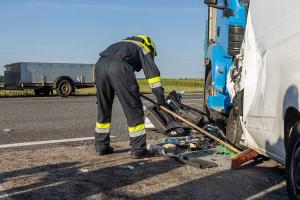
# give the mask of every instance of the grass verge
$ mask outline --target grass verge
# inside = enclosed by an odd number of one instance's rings
[[[204,85],[204,81],[201,79],[162,79],[162,83],[164,88],[165,88],[165,93],[169,93],[173,90],[179,91],[183,91],[187,93],[196,93],[203,92]],[[4,90],[0,89],[0,97],[17,97],[34,96],[34,91],[32,90],[27,89],[23,90]],[[96,93],[96,89],[94,86],[93,88],[89,88],[77,89],[76,91],[76,95],[83,96],[95,95]],[[151,93],[151,89],[146,79],[140,79],[139,78],[138,83],[140,87],[140,92],[145,93]],[[55,90],[54,93],[55,95]]]

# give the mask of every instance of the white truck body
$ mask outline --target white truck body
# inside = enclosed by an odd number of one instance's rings
[[[244,144],[262,154],[266,155],[279,162],[285,164],[286,155],[285,142],[284,120],[288,109],[292,108],[299,111],[299,102],[300,98],[299,94],[300,84],[300,25],[299,21],[300,17],[300,0],[289,0],[285,1],[275,0],[252,0],[250,4],[242,53],[243,58],[242,65],[243,70],[241,84],[244,90],[243,112],[242,123]]]

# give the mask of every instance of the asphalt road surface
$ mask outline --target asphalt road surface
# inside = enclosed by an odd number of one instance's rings
[[[118,153],[113,156],[101,157],[96,157],[93,146],[89,144],[53,146],[46,147],[34,146],[40,150],[28,148],[8,148],[3,146],[24,143],[29,144],[35,141],[63,140],[75,138],[93,138],[97,110],[95,96],[87,97],[72,97],[66,98],[54,97],[0,98],[0,149],[2,157],[0,161],[0,199],[107,199],[128,199],[129,195],[136,196],[138,200],[141,195],[145,199],[200,199],[287,199],[284,178],[284,169],[278,164],[273,161],[257,162],[252,162],[238,170],[231,170],[225,169],[223,164],[215,168],[201,169],[183,165],[171,159],[155,157],[148,161],[143,160],[143,165],[130,159],[127,152]],[[128,137],[126,119],[117,98],[114,103],[111,133],[116,141],[125,141],[123,146],[117,143],[119,147],[127,147]],[[201,110],[203,101],[203,94],[186,94],[183,102]],[[126,165],[135,166],[134,170],[122,169]],[[11,133],[4,133],[2,129],[13,129]],[[150,103],[144,102],[145,107]]]
[[[76,138],[93,137],[97,110],[95,96],[90,96],[80,97],[82,96],[64,98],[58,97],[37,97],[15,98],[0,98],[0,145],[6,144],[53,140],[58,140]],[[124,113],[117,99],[115,99],[113,110],[111,133],[111,135],[116,136],[113,140],[120,141],[128,140],[127,125]],[[183,102],[201,110],[203,94],[185,94]],[[142,101],[146,107],[150,105],[147,101]],[[11,129],[11,132],[6,133],[3,129]]]

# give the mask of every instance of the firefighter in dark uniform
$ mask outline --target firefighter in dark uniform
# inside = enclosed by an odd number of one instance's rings
[[[143,106],[139,94],[139,87],[134,72],[139,72],[142,68],[153,93],[156,97],[158,105],[164,104],[164,90],[161,84],[160,73],[154,61],[154,57],[157,55],[155,45],[151,38],[146,35],[139,35],[137,36],[129,37],[110,46],[100,54],[100,57],[95,66],[95,72],[97,92],[98,113],[95,131],[95,147],[97,155],[105,155],[113,152],[113,149],[110,145],[110,131],[112,108],[115,93],[116,94],[126,115],[131,148],[131,156],[134,158],[143,158],[146,154],[146,136],[145,131]]]

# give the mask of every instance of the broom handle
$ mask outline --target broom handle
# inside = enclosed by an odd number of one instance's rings
[[[231,145],[218,138],[201,128],[176,113],[170,110],[164,106],[161,105],[158,107],[170,114],[182,121],[193,128],[197,130],[203,134],[216,141],[225,146],[231,150],[238,154],[242,152],[240,151]],[[142,94],[140,94],[140,96],[153,104],[158,106],[158,104],[150,98]]]

